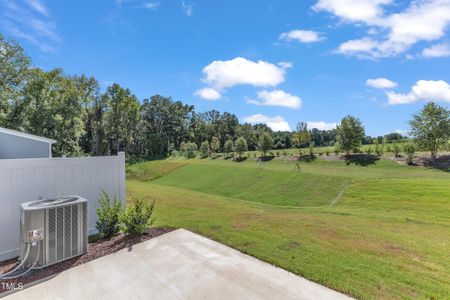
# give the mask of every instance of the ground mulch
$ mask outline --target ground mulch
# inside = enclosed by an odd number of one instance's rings
[[[88,252],[82,255],[53,265],[43,269],[32,271],[24,277],[8,280],[0,280],[0,293],[8,291],[7,285],[11,284],[16,287],[21,286],[52,276],[79,265],[83,264],[101,257],[118,251],[169,232],[174,230],[175,228],[159,227],[157,228],[152,228],[140,236],[135,236],[123,234],[120,234],[108,240],[102,239],[88,243]],[[18,259],[12,259],[0,263],[0,274],[13,269],[17,264]]]

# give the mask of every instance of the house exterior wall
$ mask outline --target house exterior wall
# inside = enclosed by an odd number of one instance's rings
[[[30,139],[4,133],[0,132],[0,159],[7,159],[30,158],[47,158],[51,157],[49,143]]]
[[[88,200],[88,226],[89,234],[95,233],[97,217],[95,208],[98,204],[98,199],[103,189],[112,198],[116,197],[125,207],[125,155],[122,151],[118,156],[98,157],[64,158],[11,159],[0,160],[0,261],[18,256],[20,244],[20,203],[65,195],[78,195]]]

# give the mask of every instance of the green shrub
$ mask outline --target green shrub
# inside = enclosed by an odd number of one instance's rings
[[[96,206],[96,211],[98,219],[96,223],[96,228],[101,235],[105,238],[110,238],[118,233],[120,229],[120,217],[122,210],[122,203],[115,198],[112,202],[109,195],[103,190],[98,202],[100,206]]]
[[[309,153],[310,157],[314,157],[314,142],[311,142],[309,146]]]
[[[335,155],[339,155],[340,152],[340,148],[338,144],[336,144],[334,148],[334,151]]]
[[[233,141],[231,140],[227,140],[225,143],[224,148],[225,154],[226,152],[226,157],[229,157],[229,155],[232,151],[233,153],[234,144],[233,146]]]
[[[411,165],[413,162],[414,155],[416,150],[415,146],[412,144],[407,144],[404,146],[404,150],[407,156],[407,160],[406,160],[409,165]]]
[[[194,158],[196,157],[197,145],[194,143],[188,142],[190,143],[186,143],[185,148],[184,154],[186,158]]]
[[[387,145],[386,152],[393,152],[390,146],[391,145]]]
[[[397,144],[394,144],[393,147],[393,152],[395,157],[398,157],[400,153],[401,149],[400,148]]]
[[[154,205],[154,201],[150,204],[149,204],[141,199],[137,199],[139,200],[134,201],[134,205],[126,208],[125,212],[121,216],[122,226],[124,232],[134,235],[140,235],[146,231],[154,222],[154,218],[152,217]]]
[[[210,146],[209,148],[209,143],[206,139],[203,143],[202,141],[199,151],[200,149],[200,154],[201,158],[207,158],[209,156]]]
[[[366,151],[367,154],[370,155],[373,153],[373,150],[371,146],[369,146]]]
[[[329,156],[330,154],[330,150],[328,149],[325,150],[326,156]]]

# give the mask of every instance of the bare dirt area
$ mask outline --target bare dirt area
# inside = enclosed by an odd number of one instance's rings
[[[110,239],[101,239],[94,242],[90,242],[88,246],[88,252],[80,256],[61,262],[40,270],[35,270],[24,277],[8,280],[0,280],[0,293],[8,291],[8,286],[19,287],[57,274],[63,271],[77,266],[118,251],[169,232],[175,230],[172,228],[161,227],[157,228],[150,228],[147,232],[140,236],[136,236],[120,234]],[[5,273],[14,268],[17,264],[17,259],[0,262],[0,273]]]

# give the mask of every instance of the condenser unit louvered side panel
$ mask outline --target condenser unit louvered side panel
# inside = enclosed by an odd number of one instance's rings
[[[46,244],[47,250],[46,265],[50,265],[87,252],[87,203],[78,203],[78,204],[52,208],[47,209],[47,220],[46,225],[48,234]]]

